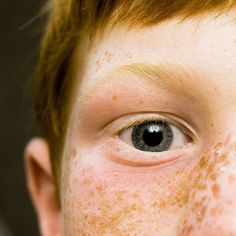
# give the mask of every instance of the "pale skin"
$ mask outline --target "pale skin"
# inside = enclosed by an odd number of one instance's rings
[[[165,236],[182,235],[215,235],[236,235],[236,105],[236,39],[235,10],[216,18],[211,14],[195,17],[182,22],[177,19],[172,19],[152,27],[127,31],[124,26],[105,32],[104,37],[97,39],[88,55],[86,68],[82,80],[82,84],[78,83],[77,90],[69,122],[62,164],[60,196],[61,207],[57,207],[47,144],[43,139],[33,139],[26,148],[26,160],[28,175],[28,184],[38,215],[42,236],[62,235],[66,236],[93,235],[157,235]],[[163,152],[144,151],[136,148],[131,137],[134,122],[141,120],[160,119],[167,119],[167,123],[172,125],[173,136],[171,146]],[[131,63],[140,68],[141,64],[150,65],[143,73],[127,69]],[[75,76],[79,76],[79,72],[75,71]]]

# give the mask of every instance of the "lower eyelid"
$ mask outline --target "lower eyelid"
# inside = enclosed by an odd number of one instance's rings
[[[123,158],[125,157],[120,158],[116,156],[115,157],[111,157],[109,158],[110,160],[119,164],[121,164],[131,166],[141,167],[156,166],[163,165],[169,163],[169,164],[176,160],[178,160],[185,157],[186,156],[182,153],[177,155],[178,154],[172,155],[167,157],[167,156],[160,158],[161,157],[152,156],[151,159],[139,158]]]
[[[191,145],[187,145],[185,149],[174,150],[156,153],[150,152],[145,152],[138,150],[135,149],[131,147],[127,144],[118,139],[120,138],[116,136],[116,142],[112,141],[108,141],[108,142],[105,146],[109,147],[103,149],[106,150],[105,156],[110,160],[117,163],[125,165],[141,167],[161,165],[172,162],[179,159],[185,159],[186,156],[192,155],[193,151],[193,146]]]

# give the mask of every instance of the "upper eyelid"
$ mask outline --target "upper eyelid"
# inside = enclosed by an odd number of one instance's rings
[[[151,113],[145,114],[147,113],[141,115],[143,116],[140,118],[136,118],[136,120],[133,119],[135,118],[130,118],[129,121],[122,123],[126,123],[117,126],[111,130],[110,129],[110,134],[113,135],[117,135],[124,130],[136,125],[146,122],[151,121],[160,121],[160,120],[168,123],[174,126],[175,126],[187,135],[188,135],[193,139],[197,138],[198,140],[199,138],[197,134],[196,134],[195,130],[194,130],[188,126],[187,126],[186,122],[182,121],[182,122],[176,120],[166,114],[160,113]]]
[[[149,119],[147,118],[136,120],[132,122],[132,121],[127,124],[122,128],[117,129],[117,130],[121,130],[121,131],[129,128],[132,127],[140,125],[146,122],[158,121],[167,122],[164,118],[160,117],[159,119],[155,118],[151,118]]]

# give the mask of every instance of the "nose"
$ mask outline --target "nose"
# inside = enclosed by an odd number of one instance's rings
[[[228,140],[217,144],[205,155],[200,158],[198,165],[193,174],[192,186],[189,198],[189,213],[180,234],[182,236],[236,236],[236,143]]]

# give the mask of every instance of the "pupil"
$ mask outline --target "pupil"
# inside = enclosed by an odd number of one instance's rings
[[[144,131],[143,136],[143,140],[146,145],[153,147],[157,146],[162,142],[163,138],[163,132],[161,132],[157,126],[150,126],[149,128]]]
[[[152,152],[160,152],[165,151],[169,149],[172,143],[173,139],[173,134],[170,126],[168,123],[160,121],[151,121],[149,122],[145,122],[142,124],[135,126],[132,132],[132,142],[135,148],[136,148],[143,151]]]

